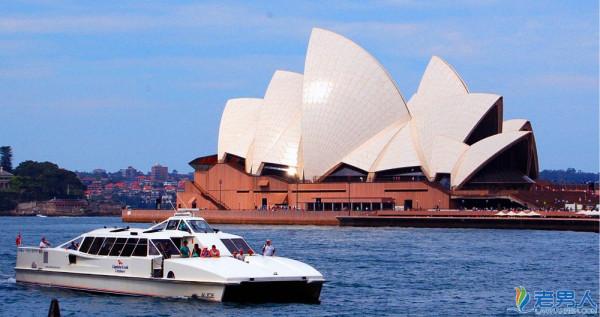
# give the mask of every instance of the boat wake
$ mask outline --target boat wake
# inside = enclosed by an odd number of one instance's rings
[[[13,277],[7,277],[9,278],[4,278],[0,279],[0,284],[14,284],[16,283],[16,279]]]

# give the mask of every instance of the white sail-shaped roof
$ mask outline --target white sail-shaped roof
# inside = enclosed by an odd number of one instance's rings
[[[419,159],[413,144],[413,140],[411,134],[410,124],[407,124],[399,131],[385,147],[375,163],[375,167],[372,170],[376,172],[393,169],[410,167],[421,166],[421,162]]]
[[[529,123],[529,121],[524,119],[513,119],[509,120],[505,120],[503,123],[502,127],[502,131],[505,132],[518,131],[527,130],[527,126]]]
[[[431,155],[431,161],[430,170],[433,175],[440,173],[451,173],[453,168],[460,157],[469,147],[467,144],[444,136],[436,136],[433,142],[433,147]]]
[[[434,181],[439,174],[451,174],[451,186],[456,189],[461,187],[487,163],[522,138],[530,134],[528,151],[519,148],[515,155],[525,156],[526,176],[535,178],[538,172],[537,152],[530,121],[520,119],[502,121],[503,101],[500,95],[469,92],[466,84],[452,66],[437,56],[431,58],[416,92],[407,105],[393,80],[377,60],[362,48],[348,39],[332,32],[317,28],[312,31],[306,57],[304,74],[282,71],[275,72],[263,99],[244,98],[228,100],[220,125],[218,157],[223,160],[226,152],[245,158],[247,172],[261,175],[264,164],[274,164],[298,168],[298,176],[308,180],[325,178],[339,166],[349,165],[369,173],[374,173],[403,168],[419,167],[430,180]]]
[[[416,94],[429,95],[437,97],[443,97],[469,93],[467,86],[458,73],[444,60],[437,56],[433,56],[428,64],[420,83]]]
[[[342,160],[345,156],[389,125],[398,121],[405,122],[410,119],[410,115],[400,92],[393,80],[376,59],[358,45],[344,37],[326,30],[315,28],[311,34],[305,62],[302,112],[303,164],[302,169],[307,179],[319,177]]]
[[[373,171],[372,168],[374,163],[384,148],[390,141],[406,123],[404,122],[398,122],[389,126],[361,145],[342,160],[342,162],[347,164],[369,172]]]
[[[267,154],[265,155],[263,163],[274,163],[294,167],[298,166],[298,158],[302,155],[299,152],[299,147],[301,136],[301,113],[294,118],[287,128],[276,141],[274,145],[267,150]]]
[[[466,150],[459,160],[452,173],[451,185],[454,187],[456,186],[460,186],[466,181],[488,162],[513,144],[532,133],[528,131],[514,131],[494,135],[484,139],[470,146],[470,148]]]
[[[286,165],[296,166],[298,143],[300,137],[300,133],[299,129],[293,129],[294,125],[299,127],[301,116],[301,111],[303,76],[297,73],[285,71],[276,71],[273,76],[264,97],[264,104],[260,113],[252,151],[251,159],[252,169],[254,172],[259,171],[260,164],[268,162],[282,164],[282,160],[286,161]],[[297,143],[289,142],[291,138]],[[287,158],[293,156],[293,161]]]
[[[410,101],[411,109],[413,109],[413,115],[420,147],[428,166],[432,165],[434,145],[434,141],[437,136],[441,136],[449,138],[459,142],[464,142],[468,137],[481,119],[501,98],[498,94],[470,94],[446,96],[440,99],[436,96],[416,94]],[[429,178],[435,177],[435,172],[429,168]]]
[[[245,158],[253,141],[261,108],[263,104],[263,99],[253,98],[239,98],[228,100],[221,118],[218,143],[218,159],[224,159],[225,153],[231,154]]]

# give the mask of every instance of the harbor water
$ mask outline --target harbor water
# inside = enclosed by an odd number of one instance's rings
[[[599,259],[598,234],[592,233],[525,230],[441,229],[386,228],[356,228],[297,226],[218,225],[221,230],[244,236],[254,249],[259,249],[266,238],[272,239],[279,255],[294,258],[312,265],[323,273],[328,282],[323,287],[320,305],[292,304],[256,304],[210,303],[188,298],[167,299],[96,294],[43,287],[25,286],[15,283],[15,236],[21,231],[25,245],[37,245],[42,235],[56,245],[87,231],[104,226],[125,226],[119,218],[84,217],[78,218],[0,217],[0,316],[45,316],[52,298],[59,299],[62,316],[194,316],[198,315],[231,316],[300,315],[304,316],[407,315],[515,315],[515,287],[523,286],[531,293],[537,290],[574,290],[580,297],[585,290],[590,290],[594,300],[598,301]],[[146,224],[129,224],[145,228]]]

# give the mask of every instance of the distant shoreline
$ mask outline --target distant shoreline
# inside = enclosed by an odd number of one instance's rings
[[[111,214],[112,215],[100,214],[93,214],[89,215],[43,215],[48,218],[66,217],[75,218],[96,217],[119,217],[119,215],[115,215]],[[0,214],[0,217],[37,217],[37,215],[14,215]]]
[[[62,213],[44,214],[38,214],[46,217],[84,217],[117,217],[121,216],[121,213],[105,213],[91,212],[93,213],[77,214]],[[36,217],[39,215],[34,213],[20,214],[13,211],[8,213],[0,212],[0,217]]]

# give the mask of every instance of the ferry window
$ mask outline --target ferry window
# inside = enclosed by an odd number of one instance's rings
[[[176,247],[179,248],[182,246],[182,238],[172,237],[171,240]]]
[[[178,230],[182,231],[191,232],[191,231],[187,225],[185,221],[182,221],[179,223]]]
[[[151,227],[150,229],[152,230],[156,230],[159,231],[165,229],[165,228],[167,225],[167,221],[164,221],[156,225]]]
[[[124,257],[131,256],[137,243],[139,239],[135,238],[129,238],[126,243],[120,255],[122,257]]]
[[[203,232],[207,233],[208,232],[212,232],[212,228],[208,225],[208,223],[202,220],[189,220],[188,222],[193,231],[197,233]]]
[[[237,249],[238,250],[242,250],[246,253],[248,253],[251,248],[249,246],[245,241],[244,239],[239,238],[231,239],[231,241],[236,245]]]
[[[79,251],[82,252],[86,253],[89,249],[94,239],[93,237],[85,237],[85,238],[82,243],[80,247]]]
[[[133,256],[140,256],[144,257],[147,256],[147,251],[148,247],[147,243],[147,239],[140,239],[133,253]]]
[[[154,244],[154,243],[150,242],[148,246],[149,246],[149,255],[154,256],[161,255],[161,254],[158,250]]]
[[[127,238],[117,238],[117,239],[109,254],[111,256],[119,256],[127,240]]]
[[[178,228],[179,220],[171,220],[167,223],[166,230],[177,230]]]
[[[69,249],[74,250],[78,249],[83,239],[84,238],[80,236],[76,238],[66,242],[59,246],[59,248]],[[72,245],[73,243],[76,247],[77,248],[73,249]]]
[[[106,238],[98,253],[98,255],[108,255],[116,239],[117,238]]]
[[[96,237],[93,242],[88,252],[86,253],[93,254],[97,254],[101,246],[104,241],[104,238],[100,237]]]
[[[229,239],[222,239],[223,244],[226,246],[230,253],[232,253],[238,250],[233,242]]]
[[[156,246],[158,250],[165,258],[168,258],[172,255],[180,255],[180,254],[179,250],[171,240],[167,239],[155,239],[151,240]]]

